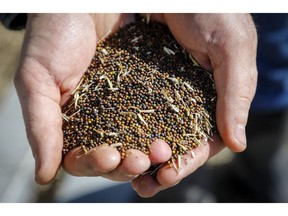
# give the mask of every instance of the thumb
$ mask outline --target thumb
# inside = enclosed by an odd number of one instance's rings
[[[218,83],[215,80],[217,92],[217,99],[216,116],[217,126],[221,136],[224,142],[232,151],[239,152],[245,150],[246,146],[246,134],[245,129],[247,122],[249,110],[255,90],[255,82],[256,78],[252,78],[246,79],[251,73],[256,74],[256,70],[251,68],[249,74],[238,74],[226,83],[219,79]],[[240,69],[238,68],[238,71],[241,72],[242,68]],[[237,69],[233,67],[233,71]]]
[[[28,138],[35,160],[35,181],[39,184],[46,184],[53,179],[56,174],[61,162],[62,150],[62,126],[61,109],[59,105],[60,97],[60,93],[58,88],[55,84],[53,79],[43,66],[36,61],[31,57],[27,57],[20,66],[15,77],[15,85],[20,101]]]
[[[204,67],[209,70],[213,70],[217,95],[216,119],[221,138],[230,149],[236,152],[243,151],[246,147],[246,141],[245,128],[247,121],[250,105],[255,93],[257,76],[256,61],[256,56],[257,36],[254,22],[249,14],[169,14],[156,17],[165,21],[176,38],[183,47],[192,54],[193,57]]]
[[[224,142],[232,151],[239,152],[245,150],[247,144],[245,128],[247,123],[248,115],[251,103],[255,94],[257,79],[256,56],[256,48],[257,42],[255,33],[255,38],[251,38],[252,44],[247,45],[247,43],[237,43],[227,40],[226,44],[222,48],[217,47],[218,52],[214,52],[214,57],[211,53],[211,62],[214,69],[214,76],[217,95],[216,120],[218,129]],[[224,53],[224,55],[215,55],[215,53]],[[235,47],[232,50],[231,47]]]

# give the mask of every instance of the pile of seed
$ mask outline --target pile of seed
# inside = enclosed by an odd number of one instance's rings
[[[172,150],[172,156],[169,162],[173,163],[183,155],[193,151],[191,150],[200,145],[203,140],[207,141],[216,130],[215,115],[216,94],[212,74],[199,66],[193,59],[175,40],[166,26],[156,22],[148,22],[139,18],[136,22],[121,29],[115,34],[105,37],[98,43],[96,52],[89,67],[81,80],[71,95],[70,100],[62,107],[64,141],[63,156],[72,148],[79,146],[86,152],[100,145],[107,144],[118,149],[123,159],[125,155],[125,151],[129,149],[137,149],[149,155],[149,146],[154,139],[161,139],[167,142]]]

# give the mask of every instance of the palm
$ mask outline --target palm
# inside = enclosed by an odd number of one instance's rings
[[[24,45],[21,55],[21,59],[15,79],[15,83],[21,103],[29,141],[36,161],[36,181],[39,183],[46,183],[52,179],[56,173],[61,161],[62,137],[62,132],[61,127],[62,123],[61,112],[61,107],[77,84],[88,66],[94,54],[97,40],[109,31],[117,29],[121,23],[127,22],[124,17],[114,14],[92,16],[87,14],[82,14],[48,15],[42,14],[40,15],[33,15],[28,21]],[[102,22],[101,25],[96,22]]]

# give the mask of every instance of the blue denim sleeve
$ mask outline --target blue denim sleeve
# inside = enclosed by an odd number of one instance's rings
[[[258,79],[258,83],[255,97],[252,103],[251,110],[264,111],[274,111],[288,108],[288,14],[255,14],[253,15],[258,34],[257,66],[259,74]]]

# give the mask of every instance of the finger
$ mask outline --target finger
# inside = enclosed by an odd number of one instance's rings
[[[254,84],[256,81],[249,79],[247,82],[247,74],[238,75],[242,77],[235,76],[233,79],[238,79],[239,83],[236,84],[232,79],[229,83],[224,83],[219,80],[215,86],[223,86],[218,88],[218,92],[217,101],[216,116],[217,126],[220,133],[223,139],[226,144],[232,151],[236,152],[240,152],[245,150],[247,144],[246,135],[246,126],[250,107],[255,91]],[[253,73],[257,74],[256,69]]]
[[[115,13],[108,13],[110,14],[104,13],[98,13],[96,14],[91,14],[93,18],[95,24],[96,30],[97,38],[100,39],[108,35],[108,34],[115,33],[118,29],[123,27],[135,21],[135,14],[131,13],[121,13],[123,14]]]
[[[108,173],[115,169],[120,163],[121,159],[120,154],[117,149],[111,147],[105,146],[99,146],[89,151],[86,155],[80,147],[70,150],[64,158],[63,167],[66,171],[72,175],[79,176],[99,176],[104,173]]]
[[[35,160],[35,181],[40,184],[45,184],[52,180],[56,174],[61,161],[62,143],[62,131],[61,127],[62,125],[61,110],[58,102],[60,101],[60,93],[53,80],[49,75],[43,72],[43,67],[32,59],[27,59],[23,65],[18,71],[15,77],[15,84],[21,104],[27,135]],[[29,66],[33,63],[33,67]]]
[[[160,13],[141,13],[140,15],[144,18],[145,18],[147,22],[151,22],[149,21],[151,20],[159,22],[165,23],[166,19],[165,21],[165,18],[164,14]]]
[[[246,147],[245,127],[247,122],[248,113],[250,105],[255,93],[257,76],[256,59],[257,33],[252,19],[249,14],[202,14],[198,15],[190,14],[168,14],[162,18],[167,24],[178,42],[190,52],[201,65],[207,69],[213,69],[217,94],[217,105],[216,116],[217,126],[226,145],[232,150],[236,152],[243,151]]]
[[[58,104],[63,104],[69,96],[70,92],[76,85],[84,71],[88,66],[95,51],[96,37],[94,23],[89,15],[81,14],[34,14],[28,16],[27,26],[18,71],[15,80],[15,85],[20,99],[29,142],[36,160],[35,179],[38,183],[43,184],[47,183],[52,180],[56,173],[61,161],[61,151],[63,142],[62,127],[61,108]]]
[[[251,19],[247,18],[242,21],[245,25],[245,32],[241,31],[237,28],[232,28],[230,34],[225,40],[216,34],[211,39],[212,43],[210,43],[208,50],[212,65],[214,69],[214,76],[217,95],[216,119],[218,128],[223,140],[230,149],[236,152],[243,151],[246,147],[246,136],[245,129],[247,122],[249,109],[256,90],[257,75],[256,60],[256,50],[257,42],[255,29]]]
[[[160,191],[164,189],[164,187],[162,187],[156,179],[149,175],[141,175],[135,179],[131,181],[131,185],[134,190],[138,193],[138,195],[144,198],[146,198],[151,197],[155,195]]]
[[[167,143],[162,140],[158,139],[156,139],[156,140],[152,142],[150,147],[149,150],[149,157],[152,163],[155,164],[163,163],[167,161],[171,158],[172,154],[172,152],[171,148]]]
[[[86,155],[80,148],[76,148],[68,152],[64,159],[63,168],[69,173],[76,176],[101,176],[111,180],[118,181],[128,181],[134,178],[145,171],[150,167],[150,161],[147,155],[137,150],[127,150],[125,158],[121,162],[121,156],[118,150],[114,148],[107,146],[101,146],[89,151]]]
[[[148,170],[151,164],[149,157],[142,152],[138,150],[132,149],[130,149],[126,151],[126,153],[125,157],[122,161],[118,168],[109,174],[111,176],[118,181],[129,181],[133,179],[147,170]]]
[[[200,167],[210,158],[219,152],[225,147],[223,143],[218,137],[213,137],[214,142],[207,143],[194,149],[193,154],[188,154],[181,157],[181,162],[177,161],[176,160],[175,165],[166,165],[160,168],[157,173],[156,179],[148,174],[144,176],[140,176],[132,181],[132,187],[140,196],[145,197],[149,197],[153,196],[160,191],[173,186],[177,184],[184,178],[192,173]]]

